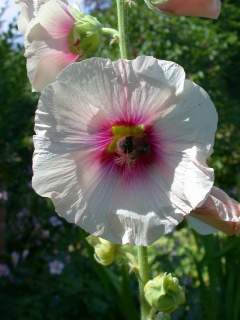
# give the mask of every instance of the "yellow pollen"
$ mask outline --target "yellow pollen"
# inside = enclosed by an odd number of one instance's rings
[[[144,136],[144,129],[145,129],[144,125],[132,126],[117,125],[112,127],[112,132],[113,136],[112,141],[108,147],[108,152],[113,153],[116,151],[118,142],[120,138],[131,136],[131,137],[140,138]]]

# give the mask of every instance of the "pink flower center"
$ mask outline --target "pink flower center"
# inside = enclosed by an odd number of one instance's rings
[[[135,166],[137,161],[145,158],[150,156],[151,152],[151,143],[148,136],[144,126],[135,126],[117,125],[112,127],[112,141],[108,148],[108,152],[114,156],[115,163],[120,166],[130,168]]]
[[[108,139],[104,140],[109,142],[105,144],[100,154],[100,162],[104,167],[109,166],[122,176],[127,177],[127,179],[135,177],[146,173],[148,169],[158,162],[162,162],[161,147],[161,143],[160,138],[153,126],[120,124],[116,124],[111,127]]]

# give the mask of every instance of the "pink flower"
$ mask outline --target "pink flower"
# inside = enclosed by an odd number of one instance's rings
[[[181,16],[193,16],[209,18],[213,19],[217,19],[220,13],[221,7],[221,0],[145,0],[148,5],[152,8],[156,8],[164,12],[170,13],[174,15]]]
[[[53,217],[50,217],[49,221],[52,226],[55,227],[62,226],[63,225],[62,221],[55,216],[51,216]]]
[[[50,262],[48,266],[49,268],[49,273],[53,275],[58,275],[62,274],[63,271],[65,266],[64,267],[64,263],[60,261],[56,260],[55,260],[51,262]]]
[[[193,211],[193,212],[188,220],[194,229],[196,229],[199,233],[204,234],[208,234],[218,230],[222,231],[229,235],[240,234],[240,203],[232,199],[223,191],[215,187],[214,187],[208,197],[204,204],[197,209]]]
[[[35,150],[33,161],[33,188],[42,196],[51,198],[59,215],[80,226],[90,233],[116,243],[129,243],[143,245],[153,242],[163,234],[168,233],[192,211],[204,202],[213,186],[213,170],[207,166],[206,160],[211,153],[217,122],[217,115],[214,106],[206,92],[194,83],[185,79],[184,69],[175,63],[142,56],[130,61],[121,59],[115,62],[106,59],[94,58],[73,64],[65,69],[56,80],[43,91],[37,110],[34,142]]]
[[[8,201],[8,195],[7,191],[0,191],[0,203],[2,201],[3,202]]]
[[[94,52],[98,46],[99,42],[99,37],[100,23],[94,18],[90,16],[86,16],[76,9],[70,9],[68,5],[64,2],[59,0],[48,0],[45,4],[41,3],[31,16],[33,16],[28,25],[26,34],[25,35],[26,39],[25,44],[26,48],[25,55],[27,59],[27,65],[28,75],[34,90],[38,91],[42,90],[45,86],[56,78],[60,71],[64,69],[67,65],[83,58],[87,56],[90,52]],[[29,1],[29,5],[28,9],[32,12],[32,8],[35,2]],[[26,16],[24,20],[29,20]],[[83,33],[82,26],[85,28]]]
[[[14,266],[15,268],[17,266],[20,260],[20,254],[19,253],[14,251],[14,252],[11,253],[11,259]]]
[[[0,278],[3,277],[9,277],[10,275],[10,271],[7,265],[5,264],[0,263]]]

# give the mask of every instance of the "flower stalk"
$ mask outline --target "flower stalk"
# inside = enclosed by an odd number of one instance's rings
[[[119,42],[120,52],[121,58],[126,59],[128,58],[127,41],[126,24],[127,12],[125,0],[116,0],[117,6],[118,25],[119,35]]]
[[[141,313],[141,320],[152,320],[149,318],[150,314],[151,308],[145,298],[144,289],[145,284],[148,282],[149,278],[149,271],[148,256],[148,252],[147,247],[142,246],[138,246],[138,257],[139,277],[139,294]]]

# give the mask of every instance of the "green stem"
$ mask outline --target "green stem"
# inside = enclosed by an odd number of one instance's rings
[[[118,24],[119,36],[119,40],[120,52],[121,58],[126,59],[128,58],[127,42],[126,23],[126,10],[125,5],[126,7],[125,0],[116,0],[117,6]]]
[[[147,247],[139,246],[138,249],[138,257],[139,277],[139,294],[141,310],[141,320],[148,320],[149,318],[150,313],[151,309],[145,298],[144,291],[144,287],[147,282],[148,282],[149,278],[149,273],[148,256]]]

